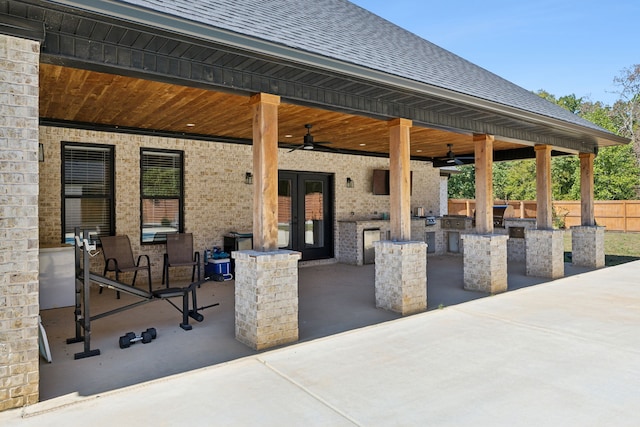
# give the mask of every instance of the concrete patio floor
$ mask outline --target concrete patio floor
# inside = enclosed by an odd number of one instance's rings
[[[521,284],[526,288],[389,321],[319,339],[315,339],[231,361],[85,397],[72,394],[0,414],[0,426],[55,426],[172,425],[351,426],[423,425],[436,426],[637,426],[637,403],[640,399],[640,287],[638,283],[640,261],[578,274],[568,268],[567,277],[535,286],[529,281]],[[154,344],[116,351],[115,336],[105,341],[104,356],[75,362],[65,381],[81,385],[87,364],[106,381],[123,373],[137,374],[145,363],[166,365],[179,360],[202,358],[199,353],[217,349],[188,341],[185,349],[168,342],[188,336],[201,338],[192,332],[175,334],[168,328]],[[352,269],[365,277],[369,267],[359,268],[335,265],[301,269],[301,274],[327,276],[333,269],[342,277]],[[328,306],[326,324],[334,310]],[[210,342],[214,331],[203,334]],[[510,274],[511,280],[519,281],[517,274]],[[162,337],[167,348],[160,351]],[[457,260],[443,259],[444,264]]]
[[[73,308],[69,307],[42,311],[41,315],[51,347],[53,363],[48,363],[41,359],[40,370],[40,400],[43,401],[73,393],[82,396],[94,395],[136,384],[261,353],[253,350],[237,341],[234,334],[234,281],[205,283],[198,291],[199,306],[221,303],[204,311],[204,321],[199,323],[192,320],[193,330],[184,332],[178,325],[181,319],[180,313],[164,301],[147,304],[110,316],[92,322],[91,348],[101,350],[100,356],[74,360],[74,354],[83,351],[83,343],[66,344],[66,339],[74,336]],[[340,264],[302,266],[299,270],[299,339],[303,342],[399,318],[399,314],[375,308],[374,283],[375,265],[355,266]],[[433,310],[488,296],[482,293],[463,290],[462,256],[429,256],[428,258],[428,309]],[[100,295],[96,286],[91,295],[91,315],[96,314],[137,301],[135,297],[123,295],[121,300],[116,300],[114,291],[108,289]],[[525,264],[511,262],[508,271],[509,291],[545,282],[548,279],[525,276]],[[119,349],[118,337],[130,331],[138,334],[150,327],[155,327],[159,333],[157,339],[146,345],[138,343],[127,349]],[[571,276],[588,270],[565,264],[565,276]]]

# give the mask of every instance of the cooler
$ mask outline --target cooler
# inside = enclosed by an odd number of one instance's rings
[[[212,280],[223,281],[231,280],[234,278],[230,272],[230,258],[224,258],[222,259],[210,259],[205,265],[205,275],[214,279]]]

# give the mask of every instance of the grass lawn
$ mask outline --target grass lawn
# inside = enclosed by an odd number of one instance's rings
[[[640,260],[640,233],[626,232],[605,231],[605,265],[610,266],[632,261]],[[571,231],[567,230],[565,233],[564,245],[565,251],[565,256],[571,252]]]

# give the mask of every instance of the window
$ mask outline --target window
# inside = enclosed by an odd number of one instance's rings
[[[67,143],[63,143],[62,182],[63,199],[62,208],[63,234],[62,239],[63,243],[72,244],[75,227],[79,227],[83,230],[87,229],[95,235],[114,235],[115,226],[114,187],[113,183],[114,173],[114,146]]]
[[[156,150],[142,148],[141,153],[141,239],[142,243],[166,242],[166,234],[183,232],[183,183],[184,179],[183,168],[183,151]]]

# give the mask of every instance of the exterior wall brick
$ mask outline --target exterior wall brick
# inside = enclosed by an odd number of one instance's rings
[[[549,230],[531,229],[526,231],[525,237],[526,245],[526,274],[529,276],[544,277],[554,279],[564,277],[564,230]]]
[[[39,42],[0,35],[0,185],[2,189],[0,198],[0,411],[38,402],[39,369],[38,328],[39,301],[38,296],[38,84]]]
[[[376,306],[405,315],[426,311],[427,305],[427,258],[426,251],[427,247],[424,242],[395,242],[386,240],[375,242],[375,284]]]
[[[605,227],[599,226],[576,226],[571,227],[572,245],[572,265],[594,268],[601,268],[605,266],[605,252],[604,247],[605,231]]]
[[[194,243],[196,250],[223,245],[223,236],[231,231],[250,232],[252,228],[253,186],[244,183],[244,174],[252,169],[252,149],[250,145],[233,144],[67,128],[43,126],[40,130],[40,142],[44,144],[46,162],[40,164],[40,246],[45,247],[61,247],[61,145],[62,141],[115,145],[116,189],[116,233],[130,236],[134,254],[146,253],[150,257],[154,282],[161,280],[164,245],[140,245],[140,147],[184,150],[185,166],[185,230],[194,234]],[[278,169],[333,173],[335,178],[335,233],[335,257],[342,260],[338,221],[378,215],[383,212],[389,212],[389,196],[372,195],[372,170],[389,168],[386,158],[343,155],[302,150],[289,153],[286,148],[279,151]],[[412,207],[420,206],[438,216],[440,207],[439,192],[440,181],[439,170],[421,162],[411,162],[413,177]],[[190,278],[190,268],[172,270],[178,280]],[[92,259],[92,270],[101,273],[104,260],[99,256]],[[353,179],[354,188],[346,188],[346,177]],[[123,281],[131,280],[124,274]]]
[[[298,261],[302,255],[298,252],[281,250],[270,252],[246,251],[233,252],[232,255],[235,260],[235,329],[236,339],[256,350],[260,350],[297,341],[299,336],[298,323]]]
[[[463,264],[464,288],[468,290],[487,292],[493,294],[503,292],[507,290],[507,240],[509,239],[507,235],[498,235],[464,234],[462,237],[465,249],[464,253]]]

